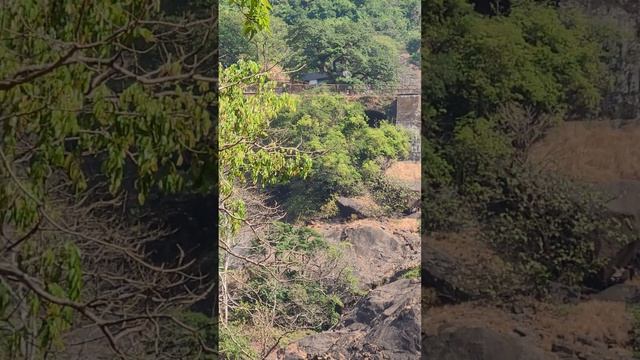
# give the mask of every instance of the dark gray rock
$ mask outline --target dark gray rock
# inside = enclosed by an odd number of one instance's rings
[[[575,304],[582,300],[582,295],[579,287],[568,286],[558,282],[551,282],[549,286],[549,296],[551,301],[557,303],[567,304],[568,303]]]
[[[371,359],[418,360],[420,356],[420,331],[421,327],[420,304],[420,284],[418,280],[412,279],[401,279],[373,290],[352,313],[345,315],[342,325],[338,330],[316,334],[305,338],[289,346],[280,352],[280,359]]]
[[[596,185],[596,188],[603,193],[607,201],[606,205],[608,209],[622,224],[622,229],[630,239],[636,238],[640,227],[640,181],[625,180],[621,180]],[[596,287],[601,288],[627,280],[630,276],[629,269],[635,266],[640,252],[640,241],[634,239],[629,243],[623,243],[613,240],[599,243],[598,250],[598,256],[606,260],[605,265],[598,279],[599,284],[594,284]]]
[[[381,353],[391,355],[395,359],[418,359],[412,356],[420,353],[420,339],[419,335],[421,330],[420,303],[420,285],[417,280],[409,279],[401,279],[380,287],[370,293],[362,304],[352,316],[347,316],[346,321],[351,320],[365,324],[370,324],[371,329],[365,337],[365,343],[376,344],[380,349]]]
[[[583,338],[578,340],[577,342],[572,342],[561,340],[556,340],[552,345],[552,352],[561,360],[631,360],[632,356],[628,350],[617,348],[609,348],[605,343],[597,343],[592,340]]]
[[[635,285],[619,284],[610,287],[594,295],[593,299],[604,301],[611,301],[620,302],[635,303],[640,302],[640,287]]]
[[[466,276],[466,272],[462,264],[457,263],[453,258],[437,248],[431,245],[429,241],[423,241],[421,254],[422,260],[422,284],[428,287],[433,287],[444,300],[450,302],[458,302],[470,300],[480,297],[480,291],[476,285],[468,283],[469,277]]]
[[[601,184],[600,183],[597,187],[605,193],[607,197],[607,208],[613,213],[634,218],[640,215],[640,181],[630,180],[619,180]]]
[[[412,261],[417,266],[419,260],[417,255],[415,255],[415,260],[411,261],[411,254],[408,253],[405,240],[388,232],[377,226],[367,225],[363,226],[345,227],[341,235],[341,240],[352,244],[345,252],[345,258],[349,260],[350,264],[354,269],[355,274],[358,278],[361,285],[365,288],[370,288],[381,284],[392,277],[399,271],[408,267],[412,266]]]
[[[346,218],[354,216],[358,218],[365,218],[374,217],[380,214],[380,210],[378,206],[372,201],[368,201],[362,198],[338,197],[337,196],[336,201],[337,205],[340,211],[340,216]]]
[[[437,335],[424,337],[422,346],[423,350],[422,359],[427,360],[549,360],[557,360],[556,356],[545,352],[535,346],[520,338],[511,335],[501,334],[491,329],[482,327],[454,327],[445,330]]]

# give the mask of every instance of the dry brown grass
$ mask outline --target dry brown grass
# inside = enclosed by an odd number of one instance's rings
[[[538,319],[538,324],[541,328],[549,331],[555,338],[559,335],[569,336],[575,339],[578,337],[587,337],[600,342],[616,344],[620,347],[625,347],[629,342],[629,333],[632,328],[632,316],[627,310],[625,304],[620,302],[611,302],[592,300],[591,301],[583,302],[571,307],[567,308],[566,314],[558,316],[553,314],[546,313]]]
[[[640,180],[640,124],[628,124],[621,127],[610,121],[595,121],[591,122],[566,122],[555,128],[541,141],[532,148],[530,158],[532,162],[544,168],[560,172],[575,179],[591,182],[606,182],[620,180]]]
[[[387,178],[395,183],[407,186],[412,189],[416,190],[420,190],[421,186],[421,163],[416,161],[398,161],[390,165],[384,172]]]
[[[596,301],[591,300],[574,305],[554,305],[537,302],[531,302],[523,305],[533,310],[524,315],[517,316],[504,309],[471,302],[455,305],[450,305],[433,308],[423,312],[423,325],[426,334],[436,334],[445,326],[473,326],[488,327],[498,332],[506,334],[514,334],[514,329],[524,329],[543,349],[550,351],[554,339],[561,338],[571,342],[576,342],[585,338],[623,348],[627,347],[630,341],[630,332],[632,328],[632,318],[624,303]]]
[[[367,218],[363,219],[358,219],[347,222],[350,227],[363,227],[370,226],[379,228],[390,233],[399,234],[405,233],[410,234],[418,234],[419,231],[420,219],[412,218],[382,218],[376,219]],[[308,224],[307,226],[322,233],[329,234],[339,232],[344,226],[344,224],[336,224],[320,222]]]

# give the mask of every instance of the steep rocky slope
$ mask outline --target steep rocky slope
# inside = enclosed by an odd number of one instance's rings
[[[345,207],[351,207],[358,215],[327,222],[319,222],[309,225],[322,234],[329,242],[347,244],[343,258],[352,268],[359,287],[364,294],[344,309],[339,324],[331,330],[311,335],[287,345],[272,354],[269,359],[301,360],[310,359],[382,359],[415,360],[420,359],[420,327],[421,321],[420,280],[407,272],[420,266],[419,212],[401,217],[368,217],[364,199],[357,201],[346,198],[341,201]],[[393,180],[416,192],[415,180],[419,178],[420,163],[401,163],[394,166],[405,170],[394,173]]]

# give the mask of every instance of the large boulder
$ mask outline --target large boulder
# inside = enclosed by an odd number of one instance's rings
[[[448,234],[441,238],[437,236],[425,236],[422,240],[421,258],[422,274],[422,284],[426,287],[435,289],[441,301],[447,303],[456,303],[490,297],[508,295],[521,285],[522,280],[509,263],[505,261],[481,239],[479,235],[474,233],[461,234]]]
[[[640,286],[636,285],[628,284],[616,284],[592,296],[594,300],[609,301],[632,303],[636,303],[640,302]]]
[[[633,360],[633,357],[628,350],[622,348],[610,347],[606,344],[602,343],[595,343],[586,338],[581,340],[585,342],[569,342],[558,340],[553,342],[552,347],[553,353],[561,360]]]
[[[336,203],[340,212],[340,216],[344,218],[356,217],[357,218],[367,218],[379,216],[382,212],[381,208],[370,198],[365,196],[359,197],[336,197]]]
[[[399,273],[410,268],[420,266],[420,253],[419,236],[416,232],[417,228],[410,231],[396,230],[393,226],[380,221],[364,220],[346,224],[334,224],[315,227],[329,242],[347,244],[343,251],[346,265],[352,268],[361,288],[368,289],[384,283],[395,277]]]
[[[625,216],[636,217],[640,214],[640,181],[630,180],[618,180],[620,181],[615,181],[598,184],[597,187],[605,193],[608,198],[607,207],[613,213]]]
[[[416,354],[420,354],[420,343],[421,317],[420,298],[421,294],[419,281],[414,279],[402,279],[380,287],[370,293],[362,304],[352,313],[346,316],[344,323],[347,327],[352,329],[369,328],[367,334],[364,338],[365,343],[376,344],[381,354],[385,354],[394,359],[414,359]]]
[[[355,271],[362,284],[370,287],[377,285],[391,277],[405,265],[405,261],[403,257],[403,245],[401,240],[378,227],[372,226],[364,226],[360,227],[349,227],[344,230],[343,235],[343,241],[348,241],[351,245],[349,252],[349,258],[355,268]]]
[[[627,234],[631,238],[637,237],[640,223],[640,181],[626,180],[615,181],[597,184],[597,188],[605,194],[607,201],[606,208],[624,224],[622,228]],[[596,282],[593,286],[601,288],[627,279],[628,274],[621,272],[622,269],[629,268],[634,266],[640,252],[640,242],[636,239],[629,243],[623,243],[613,240],[606,243],[601,243],[599,247],[599,257],[605,259],[605,266]]]
[[[421,254],[422,262],[422,282],[425,286],[435,288],[440,296],[447,300],[454,302],[471,300],[480,296],[478,289],[473,284],[467,283],[462,266],[453,258],[444,252],[434,246],[428,241],[423,241],[423,245]]]

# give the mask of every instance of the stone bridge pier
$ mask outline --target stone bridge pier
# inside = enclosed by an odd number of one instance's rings
[[[399,94],[392,103],[390,111],[391,118],[395,124],[408,130],[411,137],[411,141],[410,160],[419,161],[421,156],[421,138],[420,134],[421,130],[421,96],[418,94],[409,94],[405,95]]]

